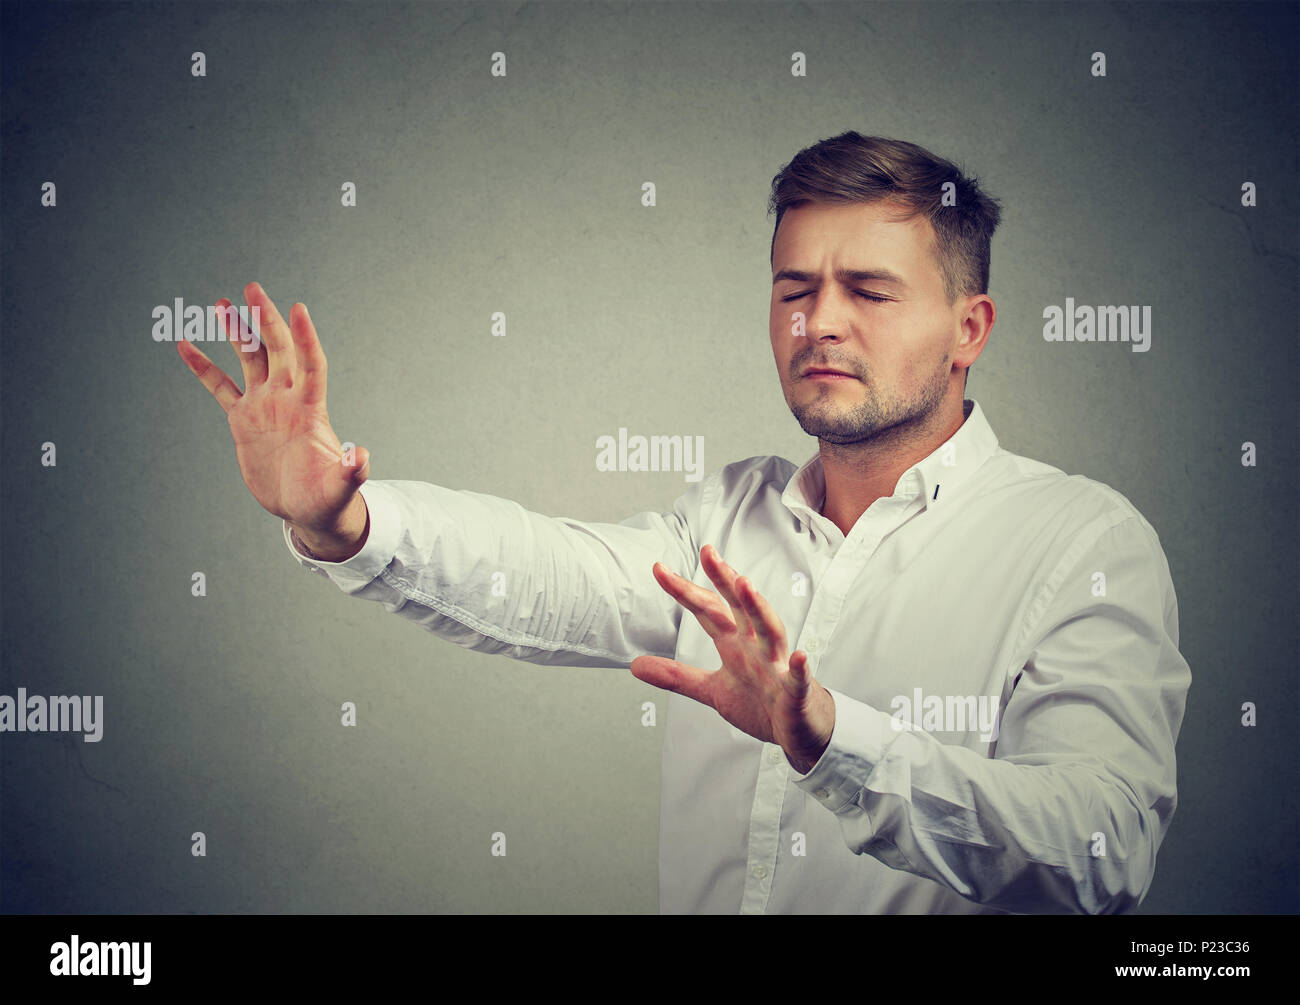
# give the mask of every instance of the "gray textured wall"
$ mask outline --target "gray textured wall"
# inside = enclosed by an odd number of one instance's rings
[[[964,165],[1005,204],[990,281],[999,320],[968,384],[1006,448],[1113,485],[1158,529],[1174,576],[1193,683],[1179,748],[1180,804],[1144,912],[1296,911],[1296,14],[1293,5],[880,4],[128,4],[3,6],[3,693],[104,694],[105,737],[4,733],[0,909],[10,912],[655,912],[660,731],[640,726],[639,703],[658,694],[623,671],[549,670],[458,650],[300,570],[241,480],[223,413],[169,346],[150,338],[154,305],[213,302],[258,279],[282,309],[307,302],[330,361],[330,414],[341,437],[372,449],[372,478],[418,479],[505,496],[539,512],[603,521],[668,507],[685,486],[681,474],[597,473],[594,437],[618,430],[706,435],[705,469],[761,452],[803,460],[815,449],[784,406],[767,337],[770,177],[801,147],[847,129],[912,140]],[[1153,305],[1152,348],[1045,343],[1041,311],[1064,301]],[[340,727],[338,706],[358,702],[360,726]],[[494,830],[509,834],[508,857],[487,854]],[[338,205],[343,181],[359,185],[357,208]],[[208,354],[236,375],[233,351],[215,344]],[[488,75],[493,51],[507,53],[507,78]],[[1258,702],[1259,726],[1238,723],[1245,700]],[[1258,185],[1259,207],[1240,206],[1242,182]],[[492,338],[487,318],[507,314],[509,336]],[[794,50],[808,54],[808,77],[790,76]],[[1093,50],[1107,53],[1107,77],[1088,73]],[[208,596],[190,596],[192,571],[207,573]],[[207,858],[189,854],[194,830],[208,835]],[[658,206],[639,205],[644,180],[657,183]],[[57,183],[57,208],[40,205],[43,182]],[[1258,467],[1239,462],[1245,440],[1258,444]],[[207,77],[190,75],[193,51],[207,54]],[[44,441],[57,444],[57,467],[39,463]]]

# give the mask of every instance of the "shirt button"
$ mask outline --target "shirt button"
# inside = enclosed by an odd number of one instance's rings
[[[764,878],[767,874],[767,870],[765,866],[761,864],[754,866],[753,875],[760,880]]]
[[[778,763],[781,757],[781,750],[774,749],[769,752],[768,759],[770,763]]]
[[[804,648],[807,652],[811,653],[816,652],[819,648],[819,643],[817,639],[811,639]]]
[[[827,798],[829,795],[829,790],[825,788],[819,788],[815,790],[814,795],[819,798]]]

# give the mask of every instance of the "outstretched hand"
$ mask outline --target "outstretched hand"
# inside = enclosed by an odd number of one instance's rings
[[[288,521],[296,530],[332,544],[364,537],[368,511],[358,491],[369,475],[369,451],[364,447],[345,450],[330,422],[326,407],[327,363],[316,330],[304,303],[294,303],[287,322],[258,282],[244,287],[245,301],[260,312],[261,332],[254,333],[224,297],[215,304],[228,341],[235,347],[244,378],[243,390],[194,344],[182,338],[175,345],[184,362],[226,413],[240,471],[250,492],[265,510]]]
[[[780,745],[794,769],[805,774],[816,764],[829,743],[835,722],[834,700],[827,690],[813,679],[804,650],[789,654],[784,628],[776,614],[747,578],[738,576],[710,544],[701,549],[701,563],[718,592],[714,593],[678,576],[657,562],[651,570],[664,590],[691,612],[713,640],[724,665],[711,672],[673,660],[647,654],[635,659],[629,668],[635,677],[654,686],[689,697],[715,709],[729,723],[755,738]]]

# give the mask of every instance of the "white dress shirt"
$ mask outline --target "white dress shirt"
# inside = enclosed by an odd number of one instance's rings
[[[831,744],[806,776],[795,771],[779,746],[753,739],[698,702],[667,692],[660,823],[660,910],[664,913],[1117,913],[1139,904],[1153,879],[1156,854],[1177,805],[1175,748],[1191,674],[1178,649],[1177,601],[1157,532],[1124,496],[1108,486],[1003,450],[977,402],[965,401],[965,421],[949,441],[901,475],[893,495],[875,500],[845,536],[821,511],[826,487],[818,455],[801,465],[765,455],[732,463],[689,487],[668,513],[643,512],[615,524],[542,516],[503,498],[416,481],[370,480],[360,488],[371,514],[368,538],[358,555],[338,564],[305,558],[283,534],[294,558],[341,588],[464,648],[545,665],[625,668],[643,652],[666,656],[712,671],[722,662],[710,637],[653,579],[655,560],[712,591],[698,552],[709,543],[768,600],[836,704]]]

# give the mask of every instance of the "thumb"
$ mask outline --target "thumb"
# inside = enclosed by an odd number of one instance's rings
[[[354,467],[347,469],[347,476],[355,486],[359,486],[365,482],[369,476],[369,469],[370,455],[367,448],[358,446],[354,452]]]
[[[712,707],[707,698],[705,684],[710,675],[708,672],[671,659],[646,654],[636,658],[629,668],[633,676],[653,686],[682,695]]]
[[[793,697],[802,698],[808,693],[812,680],[812,675],[808,665],[808,657],[806,651],[798,650],[789,658],[789,680],[791,685],[789,689]]]

